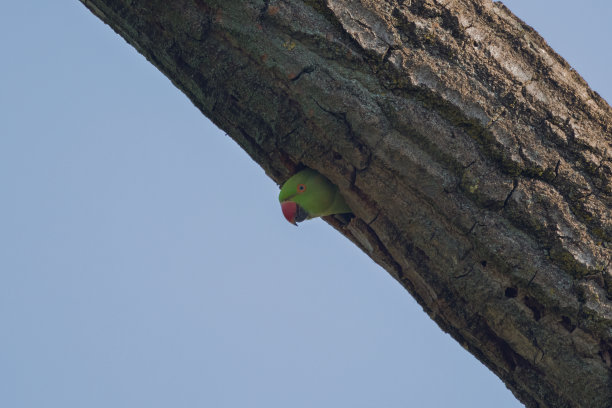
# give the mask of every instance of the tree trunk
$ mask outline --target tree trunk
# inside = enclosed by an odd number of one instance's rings
[[[436,323],[496,373],[527,407],[612,407],[612,136],[612,110],[543,39],[502,5],[488,0],[129,0],[81,0],[93,13],[100,17],[170,78],[206,116],[238,142],[279,184],[302,165],[317,169],[338,185],[356,216],[347,224],[330,216],[326,220],[380,264],[413,295]]]

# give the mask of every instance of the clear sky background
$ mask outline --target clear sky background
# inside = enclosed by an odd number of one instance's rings
[[[319,219],[293,227],[283,219],[277,199],[278,186],[228,137],[209,122],[171,82],[77,1],[21,1],[4,3],[0,19],[0,406],[10,408],[49,407],[296,407],[392,408],[397,407],[521,407],[499,379],[434,324],[401,286],[347,240]],[[612,2],[602,1],[506,0],[508,7],[534,28],[608,101],[612,96],[610,81]]]

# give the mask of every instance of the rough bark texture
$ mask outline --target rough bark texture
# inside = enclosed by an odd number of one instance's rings
[[[347,226],[332,217],[326,220],[370,255],[404,286],[439,325],[492,370],[529,407],[612,407],[612,215],[612,110],[540,36],[499,3],[482,0],[174,0],[80,0],[170,78],[202,112],[240,144],[280,184],[302,164],[321,171],[340,187],[356,216]]]

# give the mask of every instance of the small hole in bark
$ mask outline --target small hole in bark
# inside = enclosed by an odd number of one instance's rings
[[[534,320],[538,321],[542,316],[544,311],[544,308],[536,299],[526,296],[523,301],[524,304],[532,311]]]
[[[569,333],[572,333],[576,327],[576,325],[572,324],[571,320],[570,318],[566,316],[562,316],[562,319],[560,323]]]
[[[474,41],[473,44],[476,49],[477,47],[478,49],[479,45],[478,41]]]
[[[336,160],[340,160],[342,159],[342,155],[338,154],[340,153],[334,152],[333,155],[333,159]]]
[[[483,267],[486,267],[487,266],[487,262],[488,261],[484,260],[480,262]]]
[[[510,298],[514,298],[518,296],[518,289],[514,287],[507,287],[505,291],[505,296]]]

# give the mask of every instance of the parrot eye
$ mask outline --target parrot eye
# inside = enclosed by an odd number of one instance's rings
[[[299,184],[297,187],[297,191],[298,193],[302,193],[306,191],[306,188],[305,184]]]

